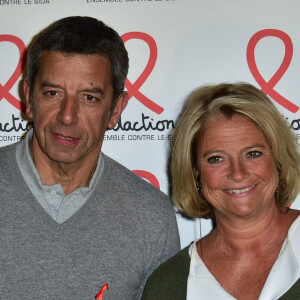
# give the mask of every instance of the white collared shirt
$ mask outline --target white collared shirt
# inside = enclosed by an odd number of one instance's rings
[[[270,272],[258,300],[266,300],[277,299],[287,292],[295,282],[299,279],[300,275],[299,265],[300,259],[300,215],[293,223],[289,229],[288,233],[277,259],[274,264]],[[207,268],[197,252],[196,241],[191,246],[191,259],[187,287],[187,300],[221,299],[224,300],[237,300],[232,296],[220,285]]]

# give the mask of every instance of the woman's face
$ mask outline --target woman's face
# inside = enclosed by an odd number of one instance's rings
[[[237,216],[241,217],[252,216],[268,211],[272,205],[275,205],[275,199],[274,194],[278,184],[278,176],[272,152],[264,135],[260,129],[248,118],[237,114],[228,119],[223,116],[211,120],[203,134],[198,140],[196,153],[197,157],[195,174],[200,176],[202,187],[203,196],[213,207],[216,216]]]

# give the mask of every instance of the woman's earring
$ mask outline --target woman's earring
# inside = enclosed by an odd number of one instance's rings
[[[278,196],[279,192],[279,182],[275,191],[275,196],[278,201],[279,199],[278,200],[279,196],[279,194]],[[277,174],[279,178],[279,174],[280,174],[278,170],[277,169]]]
[[[279,190],[279,185],[278,185],[275,191],[275,196],[278,201],[279,199],[278,200],[279,196],[278,197]]]
[[[202,186],[200,181],[200,177],[198,174],[196,177],[196,186],[200,194],[201,193],[202,195]]]

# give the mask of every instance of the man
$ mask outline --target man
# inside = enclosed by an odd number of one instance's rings
[[[101,152],[101,147],[106,129],[115,127],[128,101],[128,94],[123,90],[128,68],[128,56],[121,38],[115,31],[96,19],[85,17],[68,17],[54,23],[39,34],[32,44],[28,56],[27,77],[24,83],[24,92],[26,100],[26,113],[34,122],[34,127],[20,143],[0,148],[0,291],[1,299],[93,299],[107,282],[109,289],[104,295],[104,300],[129,299],[140,299],[147,279],[154,269],[180,249],[175,217],[170,203],[165,195]]]

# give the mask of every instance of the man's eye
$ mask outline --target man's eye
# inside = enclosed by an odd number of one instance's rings
[[[213,157],[209,157],[207,161],[212,164],[216,164],[221,162],[222,160],[223,159],[219,156],[211,156]]]
[[[47,94],[51,96],[55,96],[59,93],[57,91],[51,90],[52,91],[48,91]]]
[[[260,157],[262,154],[262,152],[260,151],[251,151],[247,153],[247,157],[252,158]]]
[[[87,95],[85,96],[88,101],[92,101],[97,99],[93,96],[91,95]]]
[[[90,105],[94,104],[93,105],[98,103],[99,100],[100,99],[92,95],[88,94],[84,94],[81,96],[82,102],[83,100],[86,104]]]

